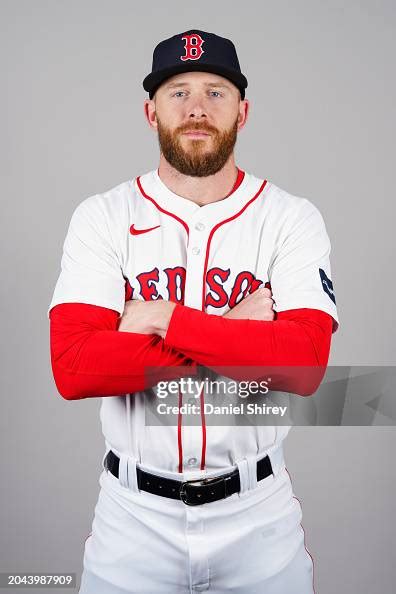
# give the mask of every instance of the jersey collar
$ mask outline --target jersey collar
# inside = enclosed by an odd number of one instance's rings
[[[200,206],[194,202],[175,193],[168,188],[159,176],[157,168],[137,177],[134,181],[135,189],[138,194],[144,198],[149,199],[160,210],[165,211],[182,219],[188,224],[197,218],[197,215],[208,221],[215,223],[221,220],[237,214],[257,193],[265,180],[257,178],[249,173],[239,170],[238,177],[233,189],[229,195],[221,200]],[[263,192],[266,192],[269,184],[267,182],[263,188]]]

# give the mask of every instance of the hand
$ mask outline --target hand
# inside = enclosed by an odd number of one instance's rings
[[[165,336],[171,316],[176,305],[176,303],[161,299],[150,301],[134,300],[126,301],[123,314],[120,319],[118,327],[118,331],[145,334],[157,334],[163,337]]]
[[[267,321],[273,321],[275,318],[275,313],[273,309],[274,300],[272,298],[272,293],[270,289],[266,288],[260,288],[255,291],[244,298],[234,307],[223,316],[224,318],[241,319],[247,319]]]

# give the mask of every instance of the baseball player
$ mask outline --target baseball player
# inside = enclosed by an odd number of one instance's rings
[[[245,97],[247,78],[242,74],[234,44],[226,38],[200,30],[190,30],[161,41],[154,50],[152,69],[142,83],[150,97],[143,102],[148,125],[158,136],[160,151],[159,167],[128,180],[107,191],[85,198],[73,212],[64,245],[60,273],[49,308],[52,370],[58,391],[67,401],[101,396],[100,415],[105,442],[99,496],[90,533],[86,540],[80,594],[172,593],[203,592],[219,593],[312,594],[314,590],[313,561],[305,545],[301,507],[294,494],[281,447],[290,426],[239,426],[232,422],[218,426],[206,422],[204,389],[199,394],[200,424],[186,425],[181,412],[186,396],[180,390],[177,423],[156,426],[145,423],[145,410],[157,398],[159,382],[195,377],[204,367],[220,377],[226,369],[249,369],[277,366],[323,368],[327,365],[332,334],[339,325],[329,259],[330,244],[322,216],[310,200],[290,194],[270,181],[236,167],[234,153],[237,135],[247,122],[249,102]],[[279,388],[298,397],[313,394],[319,383],[307,374],[285,377]]]

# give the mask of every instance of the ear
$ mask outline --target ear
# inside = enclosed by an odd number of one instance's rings
[[[152,129],[157,129],[157,120],[155,103],[154,99],[150,100],[151,99],[145,99],[144,102],[144,111],[145,117],[149,125]]]
[[[238,130],[242,129],[245,125],[247,120],[250,106],[249,100],[247,99],[243,99],[245,100],[240,100],[239,106],[238,123]]]

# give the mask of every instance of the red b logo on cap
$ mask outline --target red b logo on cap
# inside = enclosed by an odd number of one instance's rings
[[[183,36],[182,39],[186,40],[185,47],[186,54],[180,57],[181,61],[192,60],[196,60],[200,58],[204,52],[201,45],[205,42],[199,34],[194,33],[192,34]]]

